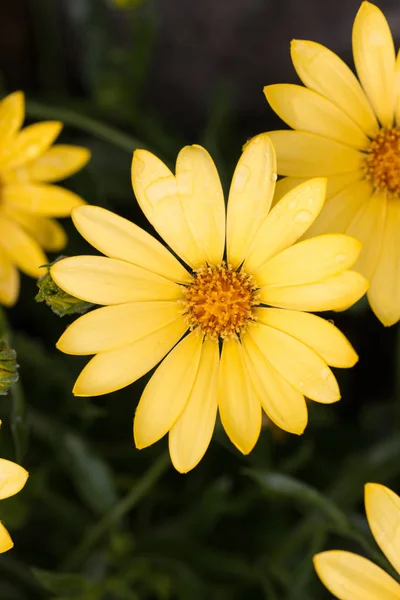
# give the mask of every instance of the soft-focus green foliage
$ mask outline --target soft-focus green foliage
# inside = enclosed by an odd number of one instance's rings
[[[390,570],[369,534],[362,503],[364,482],[382,482],[400,491],[400,343],[396,329],[384,330],[363,304],[333,318],[354,343],[362,362],[352,372],[338,373],[343,399],[338,405],[322,406],[310,402],[310,423],[303,437],[288,436],[267,423],[255,451],[246,458],[234,450],[219,427],[206,458],[186,477],[175,473],[170,465],[165,439],[150,449],[139,452],[133,446],[131,417],[148,377],[115,394],[98,398],[74,398],[70,390],[86,359],[61,355],[54,347],[59,335],[74,317],[57,318],[46,306],[35,302],[35,282],[24,279],[21,300],[8,314],[11,328],[10,340],[18,355],[20,381],[1,402],[0,456],[19,461],[31,473],[24,491],[0,504],[0,513],[15,541],[15,549],[0,557],[0,598],[7,600],[260,600],[317,600],[328,597],[313,570],[311,558],[316,551],[336,547],[364,553]],[[129,33],[122,45],[110,26],[111,2],[96,0],[69,0],[65,4],[70,20],[87,48],[80,64],[86,93],[70,95],[65,70],[65,50],[59,38],[52,2],[31,2],[42,91],[28,99],[28,119],[60,119],[66,124],[61,140],[89,146],[94,154],[89,167],[66,183],[89,202],[112,209],[148,228],[133,196],[130,181],[131,152],[137,147],[149,147],[172,164],[177,150],[187,141],[178,124],[164,123],[141,100],[159,17],[151,2],[141,2],[122,14]],[[229,86],[223,81],[215,93],[208,121],[196,141],[206,144],[227,179],[240,150],[239,135],[232,124]],[[68,222],[70,239],[67,254],[92,252]]]

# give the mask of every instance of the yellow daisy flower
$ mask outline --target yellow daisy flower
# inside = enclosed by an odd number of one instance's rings
[[[342,600],[400,600],[400,584],[379,567],[367,559],[350,552],[340,551],[328,551],[314,555],[314,564],[318,575],[323,583],[333,595]],[[367,519],[373,535],[380,548],[396,571],[400,574],[400,538],[399,534],[400,520],[400,497],[383,485],[368,483],[365,487],[365,503]]]
[[[18,493],[24,486],[28,477],[28,472],[19,465],[13,462],[4,459],[0,459],[0,500],[10,497]],[[14,545],[10,536],[7,530],[0,521],[0,553],[3,553],[11,549]]]
[[[304,396],[328,404],[340,399],[338,385],[328,365],[350,368],[358,359],[347,339],[330,323],[305,311],[346,309],[365,293],[368,284],[360,274],[346,270],[356,261],[361,243],[346,235],[327,235],[291,246],[309,227],[321,209],[325,193],[325,179],[314,179],[289,192],[270,212],[276,177],[274,148],[266,134],[255,137],[244,149],[232,179],[226,216],[223,193],[217,170],[209,154],[199,145],[184,147],[178,155],[175,176],[156,156],[144,150],[135,151],[132,164],[132,182],[136,197],[147,219],[179,258],[188,265],[189,271],[163,245],[139,227],[99,207],[87,206],[73,210],[73,222],[85,239],[107,257],[89,256],[71,257],[55,263],[50,271],[56,283],[66,292],[81,299],[106,306],[82,316],[67,329],[58,342],[58,349],[70,354],[96,354],[79,376],[73,391],[78,396],[102,395],[129,385],[150,370],[167,355],[146,386],[134,418],[134,437],[137,448],[149,446],[169,432],[169,449],[174,466],[183,473],[191,469],[200,461],[210,442],[218,410],[228,437],[244,455],[251,451],[259,437],[263,408],[274,423],[293,433],[302,434],[308,420]]]
[[[389,326],[400,319],[400,190],[400,55],[396,58],[392,36],[387,22],[381,10],[369,2],[363,2],[354,21],[352,42],[354,61],[360,82],[342,60],[327,48],[312,41],[294,40],[291,45],[292,61],[299,77],[306,87],[286,84],[271,85],[264,88],[265,95],[272,108],[294,131],[274,131],[269,134],[276,148],[279,173],[287,177],[277,184],[277,198],[306,178],[323,175],[328,178],[327,201],[316,223],[309,229],[308,236],[323,233],[347,233],[362,241],[363,249],[355,268],[371,281],[368,296],[371,307],[383,324]]]
[[[52,145],[62,129],[62,123],[54,121],[36,123],[21,130],[24,118],[24,96],[22,92],[15,92],[0,102],[0,304],[11,306],[16,302],[19,292],[19,274],[17,269],[35,278],[42,274],[40,266],[48,262],[44,251],[59,251],[66,245],[66,236],[64,230],[52,217],[65,217],[70,215],[72,208],[84,203],[74,192],[50,184],[53,182],[68,177],[83,167],[91,156],[86,148],[60,144]]]

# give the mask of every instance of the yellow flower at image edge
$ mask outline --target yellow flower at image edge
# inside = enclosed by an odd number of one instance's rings
[[[367,559],[350,552],[340,551],[327,551],[314,556],[314,564],[319,577],[330,592],[340,600],[398,600],[400,596],[400,584],[379,567]],[[371,530],[376,542],[396,571],[400,574],[400,538],[399,534],[400,520],[400,498],[393,491],[382,485],[369,483],[365,487],[365,502],[367,518]]]
[[[4,459],[0,459],[0,500],[6,499],[18,493],[24,486],[28,477],[28,472],[16,463]],[[0,521],[0,553],[3,553],[11,549],[14,545],[8,532],[4,526]]]
[[[83,167],[89,159],[90,153],[86,148],[61,144],[53,145],[62,128],[62,123],[55,121],[39,122],[21,129],[24,118],[24,95],[20,92],[15,92],[0,102],[0,304],[11,306],[17,301],[19,290],[19,269],[27,275],[37,278],[44,272],[39,268],[48,261],[44,251],[57,252],[66,245],[66,236],[64,230],[52,217],[68,217],[73,208],[84,203],[77,195],[70,191],[51,184],[56,181],[68,177]]]
[[[276,149],[279,173],[287,177],[277,185],[277,198],[306,178],[318,176],[328,176],[327,201],[318,219],[308,232],[309,236],[324,233],[348,233],[363,242],[363,249],[355,268],[371,281],[368,296],[371,307],[383,324],[389,326],[400,319],[400,153],[400,54],[396,57],[392,36],[386,19],[379,8],[368,2],[363,2],[354,21],[352,42],[354,61],[361,85],[347,65],[336,55],[325,47],[312,41],[294,40],[291,45],[292,61],[299,77],[306,87],[288,84],[270,85],[263,89],[267,99],[274,111],[295,131],[274,131],[269,133]]]
[[[149,446],[169,432],[169,449],[174,466],[183,473],[194,467],[204,455],[213,433],[217,411],[230,440],[245,455],[253,449],[261,431],[262,407],[273,422],[289,432],[301,434],[308,423],[305,397],[327,404],[340,399],[339,387],[328,365],[351,368],[358,357],[345,337],[331,324],[307,311],[342,310],[356,302],[367,290],[367,281],[357,273],[347,270],[357,259],[361,243],[346,235],[327,235],[292,245],[309,228],[324,203],[325,179],[314,179],[289,192],[270,212],[276,177],[275,153],[267,135],[259,135],[246,146],[233,176],[226,215],[223,193],[217,170],[209,154],[201,146],[185,146],[178,155],[175,176],[155,155],[141,149],[135,152],[132,164],[132,183],[139,204],[156,231],[189,268],[185,268],[163,245],[139,227],[99,207],[87,206],[75,209],[72,214],[74,224],[87,241],[107,257],[89,256],[71,257],[55,263],[50,270],[54,281],[64,291],[85,301],[106,306],[82,316],[69,326],[56,345],[63,352],[80,355],[95,354],[78,378],[74,388],[75,395],[90,396],[112,392],[134,382],[166,357],[147,384],[134,418],[134,437],[137,448]]]

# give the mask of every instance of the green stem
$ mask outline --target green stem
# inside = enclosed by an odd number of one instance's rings
[[[135,483],[130,492],[119,502],[112,507],[85,535],[75,550],[64,564],[63,569],[67,571],[73,571],[83,562],[90,552],[112,528],[144,498],[156,484],[166,471],[170,464],[170,459],[167,453],[161,456],[148,470],[138,483]]]
[[[125,151],[131,153],[138,148],[146,148],[146,145],[141,141],[135,138],[97,120],[67,108],[46,105],[33,101],[26,101],[26,115],[31,118],[38,119],[52,119],[61,121],[66,124],[86,132]]]

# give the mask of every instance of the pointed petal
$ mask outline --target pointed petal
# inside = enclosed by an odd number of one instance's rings
[[[18,299],[20,283],[19,273],[8,257],[4,250],[3,251],[0,246],[0,304],[9,307],[14,305]]]
[[[359,170],[362,166],[363,154],[355,149],[330,139],[311,133],[300,131],[280,130],[267,132],[275,148],[279,174],[296,177],[309,177],[334,175]]]
[[[199,145],[185,146],[178,155],[176,165],[176,181],[178,193],[180,197],[186,219],[193,237],[199,247],[203,249],[209,264],[218,264],[222,261],[225,244],[225,208],[223,191],[218,173],[214,163],[208,152]]]
[[[25,108],[24,93],[17,91],[4,98],[0,103],[0,147],[3,147],[10,143],[10,140],[17,134],[23,123],[25,114]]]
[[[265,219],[258,232],[250,248],[243,266],[246,273],[253,273],[274,256],[290,246],[307,230],[316,218],[322,208],[325,197],[326,180],[316,178],[300,185],[288,193],[283,199],[278,202]]]
[[[141,208],[147,218],[159,234],[172,249],[189,265],[194,269],[207,262],[204,250],[196,242],[191,232],[178,192],[175,178],[167,166],[154,155],[146,150],[135,150],[133,157],[131,173],[134,193]]]
[[[9,219],[14,221],[23,228],[23,230],[35,240],[45,251],[56,252],[62,250],[65,246],[67,242],[67,236],[62,226],[56,221],[52,219],[37,216],[32,214],[6,207],[2,207],[2,211]]]
[[[317,312],[329,310],[341,311],[350,307],[364,295],[368,288],[368,282],[363,276],[356,272],[352,271],[346,271],[338,275],[333,276],[315,283],[302,285],[275,287],[266,287],[261,289],[260,296],[261,302],[277,307],[304,311]]]
[[[362,242],[362,251],[356,263],[354,264],[353,269],[359,272],[365,277],[370,280],[372,277],[378,261],[382,243],[385,225],[386,209],[387,202],[385,193],[376,192],[365,202],[346,230],[347,234],[353,236]]]
[[[19,492],[24,486],[29,475],[27,471],[19,465],[11,461],[3,459],[0,459],[0,500],[13,496]]]
[[[53,182],[65,179],[82,169],[86,165],[90,159],[91,153],[87,148],[77,146],[57,144],[51,147],[39,157],[16,169],[5,173],[5,179],[7,182],[20,183],[27,183],[31,181],[48,182]]]
[[[314,565],[319,577],[328,590],[340,600],[400,600],[400,585],[379,567],[370,561],[353,553],[342,551],[328,551],[314,555]]]
[[[7,146],[0,149],[0,165],[2,170],[7,170],[14,169],[26,163],[35,159],[47,150],[53,143],[60,133],[62,128],[62,123],[57,121],[49,121],[34,124],[24,128],[12,140]]]
[[[69,190],[53,185],[40,184],[34,185],[15,184],[5,186],[2,192],[2,201],[4,205],[19,210],[25,211],[39,215],[49,217],[65,217],[70,216],[72,209],[85,203],[79,196]]]
[[[293,129],[314,133],[361,150],[367,148],[370,142],[367,136],[355,122],[333,102],[320,94],[302,86],[291,84],[275,84],[264,87],[264,93],[268,102],[281,119]]]
[[[177,302],[141,302],[108,306],[94,310],[82,316],[69,325],[58,341],[57,348],[66,354],[87,355],[110,350],[127,345],[160,329],[179,318],[182,312],[182,308]]]
[[[173,300],[182,298],[182,292],[180,286],[160,276],[135,265],[115,259],[95,256],[77,256],[64,259],[57,262],[51,267],[51,274],[56,284],[69,294],[86,301],[98,304],[119,304],[129,302],[160,300]]]
[[[319,216],[307,231],[305,237],[309,238],[326,233],[344,233],[361,208],[368,200],[372,193],[372,188],[370,183],[365,180],[354,182],[336,195],[329,199],[324,205]]]
[[[354,264],[361,251],[361,243],[356,239],[347,235],[337,234],[327,234],[302,241],[284,250],[275,256],[254,273],[257,283],[259,287],[270,286],[283,286],[313,283],[340,273]]]
[[[3,553],[9,551],[12,547],[13,549],[14,544],[7,530],[1,522],[0,523],[0,553]]]
[[[182,413],[169,432],[169,449],[173,465],[180,473],[186,473],[195,467],[203,457],[211,440],[215,425],[217,410],[218,398],[219,349],[217,343],[209,340],[204,342],[202,349],[199,366],[195,381],[187,403]]]
[[[332,101],[347,114],[354,122],[358,124],[365,133],[371,137],[375,136],[378,132],[379,127],[372,109],[357,79],[348,66],[335,54],[327,48],[313,41],[299,40],[292,40],[291,45],[291,57],[298,76],[307,87],[321,94]]]
[[[368,523],[375,540],[389,561],[397,572],[400,573],[400,499],[398,495],[385,486],[373,483],[368,483],[365,487],[365,504]]]
[[[46,256],[36,241],[26,233],[15,223],[4,216],[0,214],[0,245],[8,256],[11,262],[28,275],[36,278],[41,276],[44,272],[42,268],[48,261]]]
[[[74,224],[83,237],[98,250],[109,257],[124,260],[175,281],[184,283],[190,281],[191,277],[187,271],[171,253],[168,249],[152,236],[142,229],[129,221],[111,212],[100,207],[86,205],[79,207],[73,211],[72,217]]]
[[[128,345],[98,354],[90,360],[77,379],[73,391],[75,396],[94,396],[103,395],[124,388],[140,378],[161,361],[164,357],[179,340],[187,329],[185,322],[180,318],[168,325]]]
[[[182,413],[191,394],[198,370],[203,342],[202,337],[196,332],[192,332],[179,343],[164,360],[157,369],[147,385],[139,402],[134,419],[134,438],[136,447],[142,449],[154,443],[160,439],[171,429]]]
[[[242,338],[242,342],[245,353],[245,357],[248,370],[253,385],[263,408],[267,415],[276,425],[284,430],[298,435],[302,434],[307,424],[308,418],[307,406],[303,395],[292,387],[286,380],[281,377],[255,343],[249,335],[245,334]]]
[[[354,61],[359,79],[379,120],[384,127],[391,127],[393,123],[394,111],[394,87],[395,65],[395,52],[393,40],[389,26],[385,17],[381,10],[373,4],[368,2],[363,2],[355,18],[352,37]]]
[[[368,294],[368,298],[372,309],[376,315],[385,326],[389,326],[395,324],[400,318],[400,279],[399,275],[400,255],[400,240],[399,236],[400,226],[400,206],[397,199],[387,201],[386,220],[381,249],[376,269],[371,281],[371,285]]]
[[[253,389],[245,361],[244,352],[240,342],[235,338],[223,341],[220,368],[218,397],[219,411],[222,424],[232,443],[244,454],[250,453],[260,436],[262,415],[260,402]]]
[[[271,142],[266,134],[262,134],[253,138],[245,147],[234,173],[229,194],[227,217],[227,255],[228,263],[237,268],[246,257],[249,248],[264,219],[270,210],[276,179],[276,165],[275,152]]]
[[[327,364],[335,367],[346,368],[352,367],[358,360],[358,356],[345,336],[329,321],[315,315],[303,312],[284,309],[264,308],[258,308],[255,312],[258,322],[280,330],[295,338],[311,348],[327,362]]]

